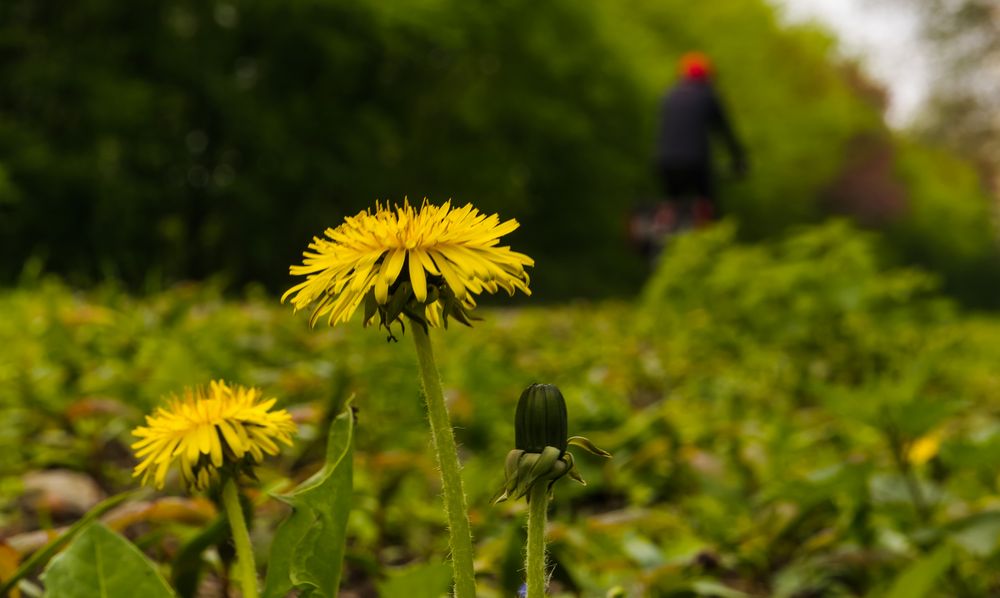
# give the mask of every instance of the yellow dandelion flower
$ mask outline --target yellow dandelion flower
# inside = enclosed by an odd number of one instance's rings
[[[911,463],[918,465],[922,465],[926,463],[936,456],[939,453],[943,437],[942,431],[938,430],[930,433],[920,438],[913,442],[908,451],[908,457]]]
[[[454,209],[450,201],[440,206],[429,204],[426,199],[418,211],[405,201],[393,209],[377,203],[375,211],[362,211],[336,228],[327,228],[324,238],[315,237],[304,255],[303,264],[290,267],[291,274],[308,276],[306,280],[290,288],[281,299],[290,298],[296,311],[315,303],[309,325],[328,313],[330,326],[347,321],[364,301],[366,326],[377,312],[385,328],[404,314],[425,326],[446,326],[449,315],[468,325],[469,313],[476,305],[474,296],[486,291],[492,293],[502,289],[513,295],[516,289],[530,295],[525,267],[535,265],[531,257],[498,245],[499,238],[519,228],[516,220],[501,222],[497,214],[486,216],[470,204]]]
[[[286,410],[269,411],[276,399],[260,401],[261,393],[259,389],[227,384],[221,380],[211,382],[209,388],[185,389],[182,397],[173,397],[167,406],[158,408],[155,414],[146,417],[146,426],[138,427],[131,433],[140,439],[131,446],[140,462],[135,468],[133,477],[142,476],[144,485],[152,477],[157,488],[162,488],[169,468],[176,463],[187,486],[202,490],[218,479],[220,468],[229,463],[252,473],[252,466],[262,461],[264,454],[276,455],[279,451],[277,440],[291,446],[295,425]]]

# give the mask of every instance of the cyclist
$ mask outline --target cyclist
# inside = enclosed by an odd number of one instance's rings
[[[659,127],[657,132],[655,165],[668,203],[659,210],[659,219],[671,219],[670,228],[676,230],[690,226],[701,227],[720,216],[720,209],[716,202],[711,160],[710,143],[715,137],[725,144],[731,159],[731,169],[735,176],[742,176],[747,170],[746,155],[732,128],[722,103],[712,84],[712,66],[707,56],[699,52],[689,52],[680,59],[680,81],[667,91],[661,103]]]

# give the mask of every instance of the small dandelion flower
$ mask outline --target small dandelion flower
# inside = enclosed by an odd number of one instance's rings
[[[470,204],[454,209],[449,201],[439,207],[425,201],[418,210],[405,201],[393,209],[386,204],[345,219],[343,225],[325,230],[325,238],[315,237],[304,255],[303,264],[290,267],[291,275],[307,275],[306,280],[290,288],[281,299],[289,298],[296,311],[314,304],[310,325],[328,313],[330,325],[346,322],[364,301],[365,305],[364,325],[368,325],[377,312],[380,316],[379,325],[387,329],[404,315],[424,326],[446,326],[449,315],[465,324],[470,324],[470,312],[476,305],[474,297],[484,291],[494,293],[502,289],[512,296],[516,289],[530,295],[525,267],[535,265],[531,257],[498,245],[499,238],[519,228],[516,219],[501,223],[498,215],[484,215]]]
[[[211,382],[209,388],[185,389],[182,397],[173,397],[167,406],[146,417],[146,426],[138,427],[131,433],[140,439],[131,446],[140,462],[135,468],[133,477],[142,476],[144,485],[152,478],[156,488],[162,488],[170,466],[176,462],[186,486],[202,491],[218,479],[220,468],[229,465],[252,475],[252,467],[262,461],[264,454],[276,455],[279,451],[277,440],[291,446],[291,435],[296,429],[290,415],[286,410],[270,411],[276,399],[260,400],[260,389],[225,384],[222,380]]]

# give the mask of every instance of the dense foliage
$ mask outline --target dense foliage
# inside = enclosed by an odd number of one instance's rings
[[[762,245],[739,245],[731,224],[680,239],[667,252],[639,301],[483,311],[475,329],[453,328],[434,337],[465,465],[483,595],[511,596],[519,583],[522,504],[489,505],[502,480],[504,455],[513,447],[513,409],[520,391],[532,381],[556,383],[567,397],[571,434],[585,434],[615,455],[613,460],[576,459],[590,486],[558,485],[550,530],[557,590],[596,597],[619,585],[628,596],[987,595],[1000,590],[996,461],[1000,456],[1000,381],[993,361],[1000,331],[997,321],[964,316],[938,294],[932,277],[918,271],[885,268],[873,238],[836,223],[800,231]],[[131,487],[128,431],[163,394],[218,376],[260,386],[293,410],[303,429],[295,448],[260,475],[266,488],[309,474],[321,456],[327,416],[352,394],[358,411],[354,509],[350,521],[345,587],[362,591],[377,583],[387,597],[400,588],[446,588],[444,522],[411,351],[360,325],[312,330],[268,294],[253,291],[242,301],[225,300],[211,287],[185,286],[139,300],[110,286],[80,294],[48,279],[0,296],[0,495],[4,500],[3,534],[11,540],[47,523],[54,516],[20,495],[23,472],[56,467],[85,472],[109,492]],[[204,518],[135,517],[119,525],[175,578],[192,562],[184,543],[198,541]],[[283,511],[260,495],[254,535],[267,539]]]
[[[829,186],[853,160],[859,138],[876,140],[895,154],[897,143],[881,124],[877,106],[853,71],[833,64],[830,38],[814,30],[784,30],[763,0],[698,3],[643,0],[616,3],[571,1],[468,4],[457,0],[403,0],[363,3],[328,0],[237,2],[154,0],[139,7],[113,0],[86,0],[68,9],[36,0],[12,0],[0,6],[0,199],[0,280],[15,281],[27,260],[79,282],[118,277],[132,288],[158,289],[165,281],[220,275],[230,282],[260,281],[275,289],[306,240],[377,199],[455,198],[523,221],[517,244],[538,260],[537,296],[604,296],[637,288],[643,267],[624,242],[625,218],[631,204],[657,196],[649,162],[658,97],[675,76],[674,63],[683,50],[702,47],[717,63],[720,85],[749,151],[752,175],[723,189],[727,211],[741,219],[743,235],[757,239],[822,215]],[[985,198],[974,182],[953,194],[952,179],[968,179],[962,168],[892,155],[883,176],[901,187],[900,255],[942,272],[948,286],[984,303],[995,302],[1000,274]],[[853,189],[835,203],[879,203],[882,193]],[[974,246],[970,251],[950,251],[955,238]]]

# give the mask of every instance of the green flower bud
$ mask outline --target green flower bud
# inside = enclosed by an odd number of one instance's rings
[[[568,446],[567,429],[567,411],[564,397],[556,386],[549,384],[533,384],[522,392],[516,408],[515,421],[515,449],[533,453],[541,453],[547,446],[558,448],[560,458]]]
[[[610,453],[598,448],[588,439],[578,436],[567,438],[567,412],[564,398],[557,387],[547,384],[532,384],[522,393],[517,405],[515,417],[515,449],[509,452],[505,461],[503,485],[494,496],[493,503],[525,497],[535,483],[546,483],[550,494],[553,485],[558,479],[567,476],[582,484],[586,483],[575,468],[573,455],[566,450],[571,443],[599,456],[610,457]]]

